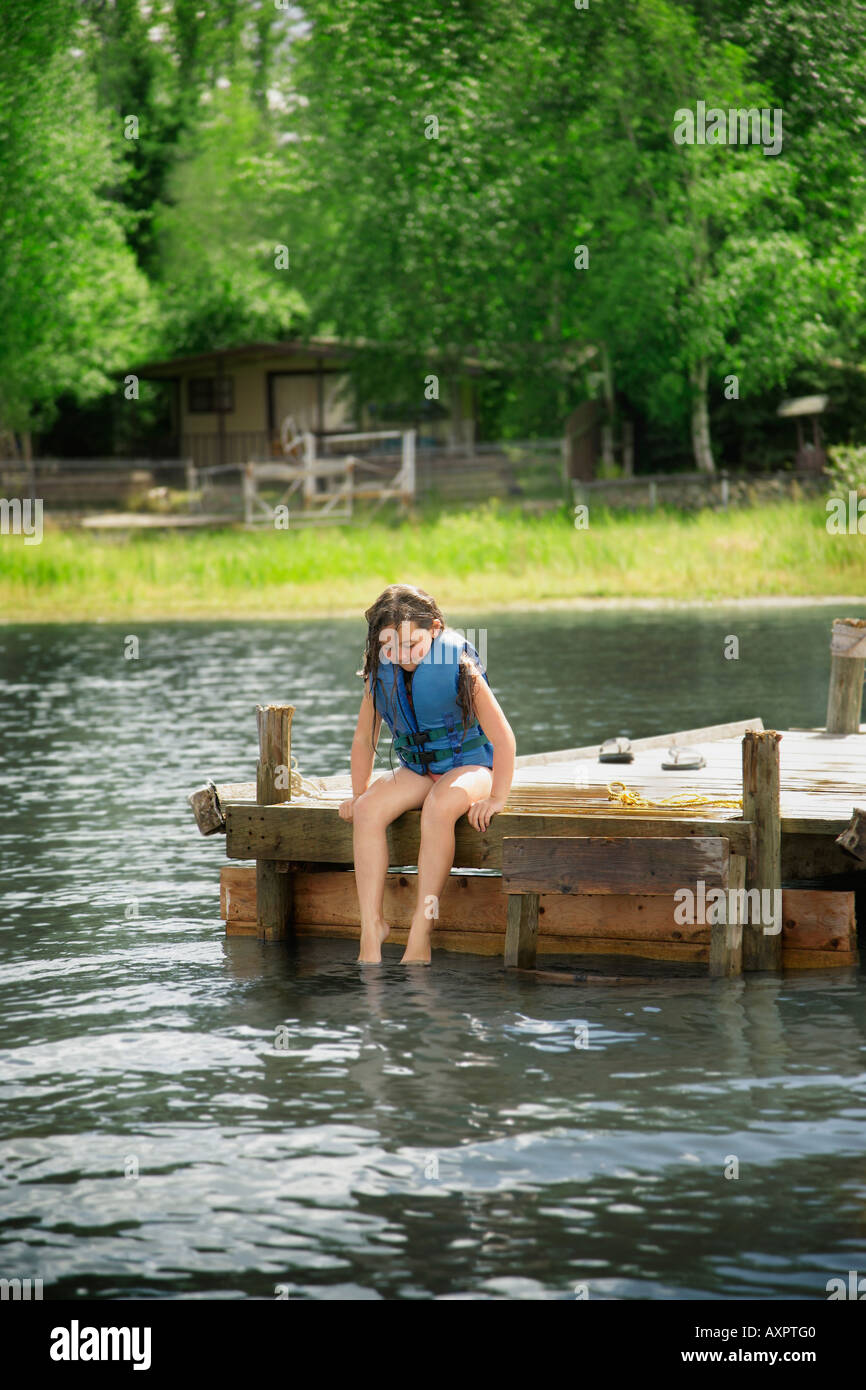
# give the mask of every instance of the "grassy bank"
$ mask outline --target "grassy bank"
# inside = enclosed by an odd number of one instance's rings
[[[129,537],[46,529],[41,545],[27,545],[17,536],[0,536],[0,616],[8,620],[107,619],[183,617],[267,618],[359,614],[388,582],[414,582],[430,590],[446,611],[584,598],[702,599],[809,596],[866,593],[866,536],[828,534],[821,500],[689,515],[666,509],[630,515],[593,509],[591,527],[577,531],[565,510],[533,518],[496,502],[462,512],[431,513],[417,521],[311,531],[134,534]]]

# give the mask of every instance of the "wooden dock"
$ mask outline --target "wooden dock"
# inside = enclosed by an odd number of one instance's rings
[[[634,740],[631,764],[599,763],[597,746],[519,757],[507,805],[482,835],[463,816],[457,824],[454,868],[440,901],[432,948],[502,955],[506,966],[533,971],[538,955],[655,960],[725,977],[749,970],[849,967],[858,965],[856,899],[866,884],[866,802],[866,725],[860,723],[866,650],[866,621],[848,618],[834,623],[826,729],[764,730],[761,718]],[[257,784],[209,784],[190,798],[203,834],[225,832],[228,859],[255,861],[254,867],[227,865],[221,872],[221,901],[227,932],[274,940],[312,935],[358,938],[359,916],[353,869],[352,825],[339,817],[336,807],[352,793],[348,774],[313,780],[295,790],[275,773],[290,766],[291,707],[269,706],[259,710],[260,760]],[[389,943],[404,944],[414,906],[421,812],[403,814],[387,831],[391,869],[385,891],[385,913],[392,927]],[[700,750],[707,764],[696,771],[660,769],[668,747],[685,745]]]

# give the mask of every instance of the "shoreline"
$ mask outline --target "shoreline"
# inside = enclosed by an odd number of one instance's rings
[[[788,609],[829,605],[850,605],[856,609],[863,609],[864,597],[850,595],[762,597],[761,596],[709,599],[600,597],[514,601],[496,605],[494,610],[480,602],[471,608],[445,604],[448,615],[496,611],[500,613],[575,611],[672,611],[696,609]],[[361,605],[357,608],[295,610],[289,616],[282,612],[229,612],[217,617],[211,612],[191,613],[169,612],[143,615],[133,612],[111,617],[70,618],[39,615],[21,618],[10,618],[0,614],[0,628],[55,623],[80,623],[99,624],[139,622],[156,623],[181,622],[189,623],[300,622],[357,619],[361,615]]]

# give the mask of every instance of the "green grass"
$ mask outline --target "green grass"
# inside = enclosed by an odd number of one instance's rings
[[[557,600],[592,598],[720,599],[761,596],[780,597],[866,593],[866,535],[829,535],[822,499],[719,512],[681,513],[669,508],[629,514],[593,506],[589,529],[578,531],[565,508],[535,518],[497,501],[461,510],[429,509],[411,522],[376,521],[369,525],[313,531],[152,533],[113,537],[46,527],[41,545],[27,545],[17,536],[0,536],[0,616],[12,620],[318,616],[360,613],[386,584],[405,581],[426,587],[446,609],[493,608]]]

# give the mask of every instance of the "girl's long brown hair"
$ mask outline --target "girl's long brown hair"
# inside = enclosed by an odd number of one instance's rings
[[[393,627],[399,632],[401,623],[406,619],[419,628],[430,630],[436,618],[445,627],[446,623],[443,613],[430,594],[414,585],[394,584],[385,589],[365,613],[368,629],[363,666],[355,673],[364,679],[366,688],[375,693],[378,674],[380,645],[379,636],[383,629]],[[461,652],[459,660],[458,685],[456,699],[463,716],[462,726],[464,733],[474,718],[474,685],[480,674],[478,666],[467,652]]]

